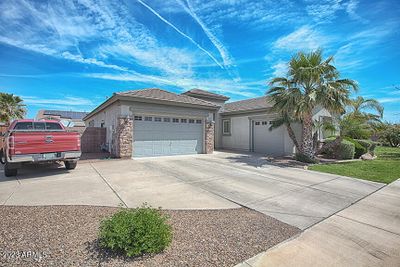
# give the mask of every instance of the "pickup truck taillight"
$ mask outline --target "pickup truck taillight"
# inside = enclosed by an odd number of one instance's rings
[[[81,147],[81,140],[79,136],[78,139],[77,145],[80,150]]]
[[[14,137],[12,136],[11,135],[8,139],[8,145],[9,151],[9,155],[14,155],[15,153],[14,154],[15,150],[15,146]]]

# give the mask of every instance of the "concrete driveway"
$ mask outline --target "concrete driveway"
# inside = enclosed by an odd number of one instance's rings
[[[150,168],[156,169],[221,197],[243,206],[251,208],[301,229],[305,229],[341,210],[381,188],[383,184],[340,176],[287,167],[280,167],[272,165],[264,158],[256,154],[245,154],[222,152],[216,152],[212,155],[203,155],[178,157],[150,158],[135,160]]]
[[[299,228],[304,229],[345,208],[382,187],[382,184],[344,177],[285,167],[274,166],[258,155],[220,152],[216,152],[212,155],[177,156],[172,157],[101,161],[92,163],[80,163],[75,171],[67,171],[54,165],[53,169],[46,167],[25,169],[14,179],[6,179],[1,170],[0,177],[0,202],[4,205],[55,205],[60,204],[116,206],[120,204],[130,207],[134,207],[146,202],[154,206],[160,206],[167,209],[213,209],[234,208],[242,205],[256,210]]]

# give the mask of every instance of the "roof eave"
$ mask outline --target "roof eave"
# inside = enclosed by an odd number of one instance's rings
[[[133,96],[117,95],[119,100],[138,102],[148,103],[157,104],[161,104],[175,106],[189,107],[196,108],[211,110],[215,110],[220,108],[219,106],[213,105],[214,106],[209,105],[205,105],[188,103],[184,103],[175,101],[160,99],[154,99],[142,97]]]
[[[223,96],[218,96],[203,94],[195,93],[188,91],[189,92],[185,92],[181,94],[193,97],[204,97],[209,99],[222,100],[226,101],[230,99],[229,97]]]
[[[92,117],[103,110],[104,109],[118,100],[117,97],[117,95],[113,95],[113,96],[104,101],[103,103],[98,106],[92,111],[84,117],[83,116],[82,120],[85,121]]]
[[[89,119],[109,106],[119,100],[128,101],[148,103],[159,104],[169,105],[174,106],[189,107],[210,110],[216,110],[220,108],[221,107],[215,106],[197,104],[183,103],[179,102],[160,99],[152,99],[141,97],[114,94],[113,96],[105,101],[97,107],[91,112],[81,120],[85,121]]]
[[[223,112],[219,113],[223,116],[226,115],[235,115],[240,114],[253,113],[266,111],[267,112],[271,110],[271,107],[267,107],[265,108],[251,109],[243,110],[231,111]]]

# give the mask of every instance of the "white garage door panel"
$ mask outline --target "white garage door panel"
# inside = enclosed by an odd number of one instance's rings
[[[271,120],[255,120],[254,123],[254,152],[261,153],[269,155],[278,156],[284,155],[284,129],[282,126],[271,131],[269,129],[270,126],[269,121]],[[263,124],[264,121],[264,126]]]
[[[146,121],[134,121],[134,136],[133,151],[134,157],[162,156],[167,155],[179,155],[203,153],[203,124],[191,123],[182,123]]]

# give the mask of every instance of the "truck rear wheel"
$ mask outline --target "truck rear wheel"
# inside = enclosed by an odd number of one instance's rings
[[[69,161],[65,161],[64,164],[65,164],[65,168],[68,170],[75,169],[77,165],[77,162]]]
[[[5,164],[6,162],[6,157],[4,151],[3,153],[3,149],[0,149],[0,162],[1,164]]]
[[[4,166],[4,172],[6,177],[16,176],[18,171],[16,168],[11,168],[10,164],[6,162]]]

